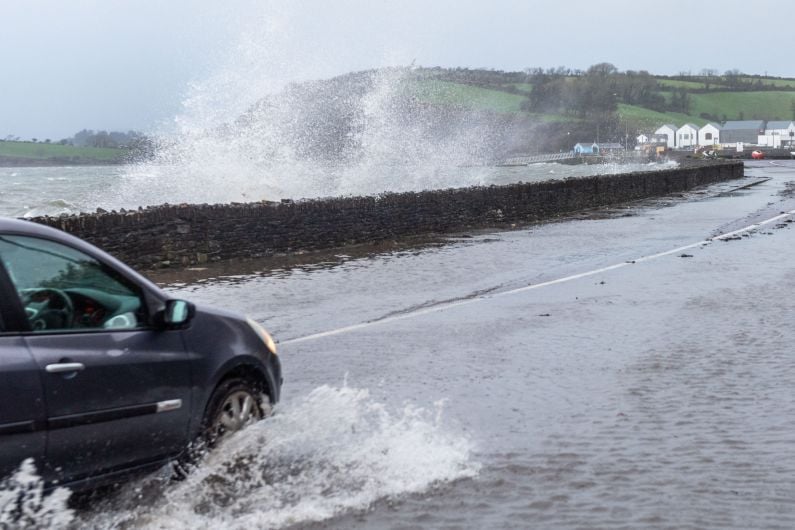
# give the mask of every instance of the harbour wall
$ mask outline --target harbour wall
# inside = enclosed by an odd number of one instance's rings
[[[743,162],[686,160],[678,168],[655,171],[617,174],[541,182],[386,194],[367,197],[341,197],[295,201],[223,204],[219,205],[198,204],[164,205],[139,209],[55,217],[37,217],[32,221],[58,228],[86,240],[139,269],[191,266],[219,260],[259,257],[289,252],[326,249],[356,244],[377,242],[415,235],[454,232],[473,228],[508,227],[512,224],[544,220],[581,210],[612,205],[684,191],[697,187],[743,176]]]

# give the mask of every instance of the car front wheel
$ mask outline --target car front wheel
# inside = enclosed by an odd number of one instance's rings
[[[200,435],[174,463],[172,477],[176,480],[184,479],[207,451],[215,448],[226,438],[252,424],[270,415],[272,410],[269,398],[262,386],[248,379],[232,378],[221,383],[212,394],[207,406]]]
[[[204,441],[207,446],[212,448],[232,434],[270,415],[271,409],[268,398],[260,386],[248,380],[235,378],[222,383],[215,391],[210,400],[205,419]]]

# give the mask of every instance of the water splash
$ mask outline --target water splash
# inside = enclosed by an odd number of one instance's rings
[[[449,171],[463,165],[480,165],[490,160],[501,135],[508,125],[500,118],[450,108],[426,106],[415,97],[413,74],[411,68],[390,68],[353,74],[325,81],[292,86],[277,94],[263,97],[238,116],[225,110],[232,119],[227,123],[202,129],[197,127],[195,116],[187,121],[193,125],[184,129],[175,140],[161,144],[153,161],[133,166],[122,181],[120,195],[142,205],[168,202],[223,202],[376,193],[483,184],[482,176],[472,171]],[[210,109],[207,115],[216,116],[216,109]]]
[[[0,482],[0,529],[12,529],[65,528],[73,520],[73,511],[67,506],[70,495],[69,489],[58,488],[45,495],[43,479],[37,475],[36,468],[32,459],[26,459],[14,473]]]
[[[321,521],[351,510],[363,510],[379,500],[427,490],[437,484],[476,475],[479,465],[471,460],[472,445],[467,439],[446,432],[441,423],[441,403],[433,411],[407,405],[399,410],[392,410],[371,398],[367,390],[321,386],[296,402],[286,404],[275,416],[240,433],[208,457],[207,461],[183,482],[166,487],[156,478],[134,484],[118,503],[80,521],[80,527],[103,528],[130,528],[155,526],[162,529],[201,528],[274,528],[302,522]],[[152,502],[147,508],[140,500],[143,495]]]
[[[484,163],[510,127],[509,118],[423,102],[417,97],[416,71],[410,67],[387,67],[315,81],[335,63],[340,50],[324,50],[322,45],[310,56],[297,50],[293,40],[300,10],[274,2],[267,2],[242,25],[235,41],[226,44],[214,72],[189,86],[180,112],[168,126],[169,134],[161,135],[154,159],[130,166],[118,187],[93,201],[98,204],[124,203],[138,205],[184,202],[223,202],[373,193],[477,184],[483,179],[468,172],[465,178],[452,179],[447,168]],[[343,64],[336,71],[345,71]]]
[[[299,8],[283,2],[264,1],[247,16],[232,41],[223,45],[213,73],[189,85],[181,110],[160,137],[153,159],[128,166],[114,186],[98,193],[88,202],[108,208],[145,206],[166,203],[224,203],[350,195],[372,195],[390,191],[409,191],[505,183],[496,181],[494,163],[514,147],[526,145],[533,129],[527,115],[479,111],[450,104],[442,86],[422,77],[429,74],[409,66],[387,66],[319,80],[326,72],[348,70],[338,57],[346,52],[318,43],[312,53],[300,51],[294,42],[300,26],[311,25]],[[388,50],[374,63],[389,64]],[[566,176],[580,170],[567,170]]]

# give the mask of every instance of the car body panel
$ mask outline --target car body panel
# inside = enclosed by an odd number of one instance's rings
[[[190,330],[184,334],[186,349],[204,358],[207,362],[194,364],[194,398],[197,403],[207,403],[210,395],[226,375],[239,368],[248,369],[260,374],[264,379],[271,402],[275,403],[279,400],[281,383],[281,369],[278,357],[269,352],[262,341],[251,330],[246,322],[233,313],[205,306],[197,306],[196,313],[190,325]],[[194,422],[191,426],[191,431],[194,435],[201,426]],[[219,351],[219,345],[223,346],[224,352]]]
[[[42,375],[47,415],[48,440],[46,454],[48,465],[45,478],[66,481],[179,453],[185,443],[191,412],[191,362],[184,348],[180,331],[135,330],[92,333],[56,334],[30,334],[24,337]],[[85,368],[75,372],[49,373],[46,367],[64,363],[79,363]],[[178,401],[179,405],[159,412],[159,404]]]
[[[282,383],[280,361],[268,349],[242,315],[212,308],[191,309],[192,319],[182,325],[167,325],[162,314],[171,297],[143,276],[91,244],[57,230],[26,221],[0,218],[0,236],[25,236],[59,243],[88,255],[136,287],[146,312],[136,329],[71,329],[33,330],[17,290],[0,259],[0,478],[14,469],[23,458],[32,457],[44,465],[39,467],[48,485],[60,484],[84,490],[156,466],[180,454],[198,434],[213,390],[228,376],[256,378],[267,390],[272,404],[278,400]],[[99,295],[77,287],[68,291],[68,297]]]
[[[31,458],[40,463],[44,455],[46,438],[45,423],[45,407],[39,369],[21,337],[0,335],[0,355],[2,355],[0,377],[0,477],[13,472],[24,459]]]

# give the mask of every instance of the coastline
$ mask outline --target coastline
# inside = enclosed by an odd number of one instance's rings
[[[113,166],[124,165],[128,161],[122,160],[107,160],[89,159],[70,157],[62,157],[39,159],[16,157],[0,156],[0,167],[12,168],[15,167],[52,167],[67,166],[71,167],[90,166]]]

